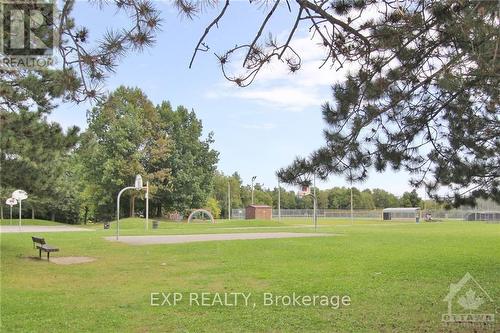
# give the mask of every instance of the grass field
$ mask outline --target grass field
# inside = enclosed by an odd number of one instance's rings
[[[21,222],[22,225],[39,225],[46,226],[63,225],[63,224],[55,222],[43,220],[35,219],[22,219]],[[17,226],[19,223],[19,219],[15,217],[13,217],[12,221],[9,219],[0,219],[0,225],[13,225]]]
[[[469,271],[494,300],[498,309],[500,295],[500,224],[456,222],[425,223],[357,221],[351,226],[348,220],[320,220],[319,232],[339,235],[334,237],[192,243],[186,244],[134,246],[106,241],[102,237],[115,235],[115,225],[105,231],[100,224],[86,226],[93,232],[44,233],[47,242],[62,248],[55,256],[89,256],[98,259],[91,263],[65,266],[27,258],[38,254],[31,245],[30,234],[1,234],[1,332],[232,332],[236,331],[333,332],[470,332],[470,328],[442,326],[441,315],[447,311],[447,303],[443,301],[451,284],[459,281]],[[220,221],[216,225],[161,222],[158,230],[144,230],[143,220],[126,219],[120,222],[121,235],[219,233],[248,232],[314,232],[310,220],[294,220],[281,223],[266,221]],[[351,304],[337,309],[325,306],[263,306],[263,292],[289,296],[294,292],[301,295],[349,295]],[[251,293],[250,306],[190,306],[187,297],[189,292],[238,292]],[[184,295],[183,301],[174,306],[151,306],[151,292],[178,292]],[[29,219],[22,224],[31,224]]]

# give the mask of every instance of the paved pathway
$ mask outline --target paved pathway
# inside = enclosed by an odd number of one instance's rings
[[[55,226],[36,226],[28,225],[19,227],[18,225],[2,225],[0,228],[0,233],[34,233],[57,232],[65,232],[88,231],[94,231],[93,229],[81,228],[67,225]]]
[[[333,234],[319,233],[302,233],[280,232],[275,233],[243,233],[221,234],[206,234],[184,235],[169,235],[147,236],[120,236],[118,241],[121,242],[133,245],[165,244],[189,243],[194,242],[215,241],[238,240],[267,239],[290,238],[334,236]],[[113,241],[117,241],[115,236],[111,237],[105,237],[106,240]]]

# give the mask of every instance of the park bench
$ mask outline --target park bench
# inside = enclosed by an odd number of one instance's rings
[[[45,239],[40,237],[32,236],[33,246],[34,249],[35,247],[40,250],[39,251],[39,256],[41,260],[41,252],[43,251],[47,253],[47,259],[49,262],[50,252],[58,252],[59,248],[54,247],[50,245],[46,244]]]

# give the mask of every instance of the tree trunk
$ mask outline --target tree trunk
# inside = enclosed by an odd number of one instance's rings
[[[35,218],[35,211],[33,205],[31,208],[32,216],[32,220],[36,219]]]
[[[3,204],[0,204],[0,219],[4,220],[3,219],[4,217],[3,214]]]
[[[161,216],[162,211],[161,206],[159,203],[157,206],[156,212],[155,216],[156,214],[156,218],[157,217]]]
[[[55,213],[53,212],[51,212],[51,221],[55,221]]]
[[[132,194],[130,198],[130,217],[134,217],[135,215],[135,194]]]
[[[89,209],[86,205],[85,207],[84,218],[84,222],[85,226],[87,224],[88,212]]]

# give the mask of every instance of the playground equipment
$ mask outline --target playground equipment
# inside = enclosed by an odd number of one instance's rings
[[[208,217],[210,219],[211,223],[215,223],[215,221],[211,213],[208,211],[204,209],[197,209],[192,212],[191,213],[188,218],[188,223],[191,223],[194,218],[199,215],[204,215]]]

